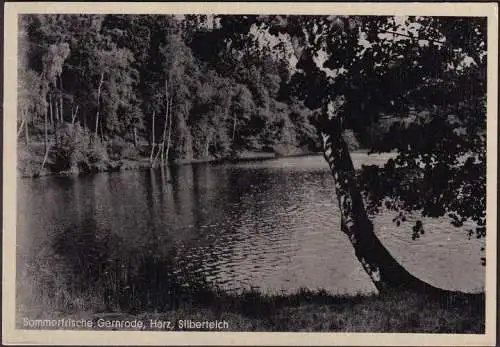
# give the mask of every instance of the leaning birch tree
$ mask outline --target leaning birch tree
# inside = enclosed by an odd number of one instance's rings
[[[454,227],[469,221],[477,225],[469,234],[480,238],[485,236],[486,98],[486,18],[421,17],[281,16],[220,16],[220,29],[214,33],[235,47],[249,41],[260,43],[256,31],[276,37],[272,50],[283,46],[283,36],[287,39],[297,61],[288,88],[290,94],[303,100],[308,107],[317,111],[316,127],[322,143],[324,156],[332,173],[336,198],[341,212],[341,228],[350,240],[356,256],[380,293],[406,290],[435,294],[449,293],[410,274],[389,252],[376,235],[370,216],[383,206],[395,211],[395,222],[399,223],[410,211],[433,217],[449,216]],[[362,138],[366,138],[370,128],[385,119],[391,121],[387,135],[370,144],[373,151],[397,150],[398,156],[383,167],[366,166],[359,174],[355,169],[344,135],[345,129],[352,129]],[[425,227],[420,220],[416,222],[412,238],[419,237]],[[260,54],[257,48],[252,54]]]

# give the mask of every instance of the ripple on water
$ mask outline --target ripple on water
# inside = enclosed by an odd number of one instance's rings
[[[154,238],[157,249],[167,254],[174,241],[178,246],[179,265],[184,261],[211,281],[227,289],[239,289],[257,287],[264,291],[278,292],[285,291],[292,292],[302,287],[314,289],[324,288],[333,293],[369,292],[374,290],[372,283],[359,264],[347,239],[340,229],[340,219],[331,177],[326,164],[321,157],[287,158],[261,162],[230,165],[184,165],[171,174],[175,183],[164,189],[159,174],[154,171],[145,173],[107,175],[98,175],[90,179],[65,181],[64,187],[56,180],[49,178],[37,182],[22,180],[19,185],[19,208],[24,218],[18,219],[18,242],[23,254],[39,254],[41,245],[72,224],[80,225],[90,217],[99,229],[109,229],[135,252],[142,251]],[[415,241],[411,240],[412,219],[398,227],[392,221],[393,213],[384,211],[374,218],[375,231],[392,254],[413,273],[439,286],[452,289],[476,290],[484,284],[484,268],[480,267],[478,242],[466,238],[465,231],[451,227],[446,219],[424,219],[425,235]]]

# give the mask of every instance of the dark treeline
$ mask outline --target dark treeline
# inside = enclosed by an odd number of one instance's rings
[[[110,160],[146,158],[153,165],[197,159],[215,159],[235,157],[246,151],[288,154],[318,150],[317,135],[312,124],[313,112],[286,92],[291,73],[284,59],[277,59],[271,52],[258,48],[258,41],[249,36],[236,45],[217,38],[215,25],[208,16],[120,15],[26,15],[20,17],[19,30],[18,139],[26,144],[24,150],[29,154],[35,153],[38,144],[42,170],[46,166],[54,171],[83,170]]]

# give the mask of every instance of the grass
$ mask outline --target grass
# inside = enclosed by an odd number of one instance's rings
[[[415,293],[398,293],[384,296],[359,294],[335,296],[323,290],[313,290],[303,289],[293,294],[265,294],[252,290],[240,292],[226,292],[206,282],[196,271],[200,264],[179,265],[176,261],[175,250],[162,254],[153,243],[139,251],[126,244],[110,231],[98,231],[90,221],[87,225],[69,228],[56,236],[50,244],[42,245],[38,253],[27,259],[18,254],[17,293],[17,323],[20,328],[24,317],[35,319],[84,318],[96,321],[100,318],[129,320],[136,319],[147,321],[151,319],[169,320],[175,322],[182,319],[203,320],[224,320],[228,322],[230,331],[302,331],[345,332],[415,332],[438,333],[484,333],[485,311],[484,296],[474,296],[463,294],[434,299]]]

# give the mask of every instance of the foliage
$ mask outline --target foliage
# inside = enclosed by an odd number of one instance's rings
[[[242,32],[248,30],[248,22],[278,38],[286,36],[298,61],[289,82],[285,87],[286,93],[304,101],[309,108],[316,109],[341,95],[346,101],[341,112],[343,129],[352,129],[363,145],[369,145],[373,151],[397,151],[397,157],[382,168],[364,167],[359,177],[370,212],[375,212],[383,204],[397,211],[395,221],[409,211],[417,211],[426,216],[440,217],[446,215],[450,217],[452,225],[459,226],[468,220],[476,224],[476,234],[478,238],[485,236],[486,156],[486,18],[470,17],[312,16],[295,16],[267,15],[243,19],[221,16],[231,27],[239,30],[235,33],[221,27],[220,35],[230,42],[241,43]],[[385,135],[374,137],[375,133],[385,128]],[[278,45],[271,46],[270,50],[277,49]]]
[[[138,159],[139,153],[132,143],[125,141],[122,138],[118,137],[113,139],[112,139],[107,142],[107,152],[110,160],[114,160],[127,159],[133,160]]]
[[[231,154],[250,149],[258,151],[280,140],[266,138],[267,126],[278,127],[282,124],[291,124],[287,131],[292,133],[304,127],[303,123],[289,121],[290,109],[280,107],[280,121],[268,121],[275,109],[276,98],[283,84],[281,63],[268,57],[259,58],[220,46],[216,54],[225,56],[223,64],[212,64],[206,60],[207,55],[199,50],[200,37],[205,37],[213,32],[206,23],[207,17],[186,16],[183,20],[172,16],[148,15],[128,16],[120,15],[26,15],[21,17],[22,38],[21,52],[25,62],[20,70],[19,101],[24,106],[38,137],[46,127],[50,136],[64,123],[76,123],[105,142],[110,142],[111,158],[118,159],[121,151],[112,142],[119,138],[125,141],[146,141],[152,146],[165,140],[170,145],[169,160],[227,157]],[[301,132],[302,143],[314,143],[315,134]],[[294,103],[295,115],[309,112],[299,103]],[[302,146],[291,136],[289,145],[298,148]],[[62,162],[67,153],[59,147]],[[230,69],[220,69],[225,64]]]
[[[64,171],[81,172],[87,172],[100,171],[109,160],[106,148],[99,140],[95,140],[78,125],[72,125],[66,124],[57,129],[55,134],[56,142],[50,156],[50,165],[52,170],[58,172]]]

